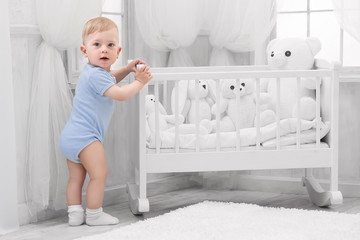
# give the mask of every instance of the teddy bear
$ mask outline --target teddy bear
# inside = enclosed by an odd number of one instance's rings
[[[155,132],[156,126],[156,99],[154,95],[150,94],[145,96],[146,122],[146,131],[147,139],[149,138],[152,132]],[[158,104],[159,116],[158,114],[159,128],[160,132],[164,131],[171,132],[175,133],[176,115],[168,115],[165,109],[159,100]],[[184,118],[180,113],[178,116],[178,126],[179,134],[192,134],[196,133],[196,124],[183,124]],[[210,120],[203,119],[205,120],[200,121],[199,126],[199,134],[208,134],[211,130],[211,124]]]
[[[214,103],[214,99],[213,94],[209,87],[208,80],[197,80],[199,85],[196,91],[196,80],[179,80],[178,99],[178,110],[180,114],[184,116],[186,123],[196,124],[197,113],[198,115],[200,121],[204,119],[211,120],[211,107]],[[175,113],[175,88],[173,88],[171,96],[171,104],[172,112]],[[199,111],[197,112],[196,101],[196,94],[198,90]]]
[[[321,50],[321,43],[318,38],[314,37],[302,38],[289,38],[277,39],[270,41],[267,47],[267,58],[270,69],[277,70],[309,70],[313,68],[316,54]],[[280,118],[282,119],[294,117],[297,117],[297,91],[297,82],[296,78],[280,78]],[[316,105],[315,98],[316,80],[313,78],[301,78],[301,87],[300,92],[301,96],[300,101],[300,119],[313,120],[316,115]],[[276,109],[277,87],[275,79],[267,79],[267,81],[263,81],[262,89],[271,95],[272,100],[269,106],[272,109]]]
[[[225,132],[236,131],[236,121],[239,120],[239,128],[250,128],[256,126],[256,97],[254,80],[250,79],[240,79],[237,83],[237,79],[228,79],[222,80],[221,87],[221,93],[220,104],[217,108],[217,103],[212,106],[212,114],[216,116],[217,110],[219,107],[220,119],[220,131]],[[271,110],[262,108],[271,100],[267,93],[261,93],[259,98],[260,110],[259,123],[260,121],[260,127],[267,125],[275,121],[275,112]],[[217,125],[216,120],[211,120],[213,131],[216,131]],[[239,103],[237,103],[236,94],[239,94]]]

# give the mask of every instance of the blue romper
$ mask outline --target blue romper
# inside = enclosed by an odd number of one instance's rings
[[[81,74],[76,88],[76,92],[73,101],[73,108],[69,119],[60,136],[60,149],[66,158],[76,163],[80,163],[80,160],[78,156],[82,149],[83,149],[91,143],[98,140],[103,143],[104,136],[109,124],[115,108],[115,100],[109,98],[103,95],[105,91],[116,83],[115,77],[104,69],[87,64],[84,68]]]

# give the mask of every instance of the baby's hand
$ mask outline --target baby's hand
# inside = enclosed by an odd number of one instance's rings
[[[149,72],[150,67],[146,65],[145,64],[142,68],[138,69],[135,70],[135,80],[139,81],[140,82],[144,85],[149,82],[152,78],[151,72]]]
[[[146,65],[146,63],[140,59],[136,59],[134,60],[133,60],[129,62],[128,61],[127,69],[129,69],[129,71],[134,72],[136,72],[136,66],[140,64],[145,65]]]

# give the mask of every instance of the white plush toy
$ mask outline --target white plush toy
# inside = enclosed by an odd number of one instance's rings
[[[179,83],[179,87],[178,92],[179,90],[178,103],[178,109],[179,113],[183,115],[185,118],[186,123],[196,124],[197,109],[196,104],[196,85],[195,80],[180,80]],[[198,90],[199,106],[199,113],[198,111],[200,121],[204,119],[211,120],[211,107],[214,103],[211,90],[209,88],[208,80],[198,80],[199,82]],[[171,104],[172,112],[175,113],[175,88],[173,88],[171,96]]]
[[[313,68],[316,54],[321,50],[321,44],[318,38],[312,37],[307,38],[293,38],[275,39],[270,42],[267,47],[267,56],[269,68],[276,70],[309,70]],[[282,78],[280,82],[280,118],[283,119],[297,116],[297,80],[293,78],[286,79]],[[312,78],[307,79],[301,78],[301,82],[300,119],[313,120],[316,115],[316,104],[315,99],[316,80]],[[275,109],[276,103],[276,82],[275,78],[263,83],[265,83],[262,88],[271,95],[272,99],[271,109]]]
[[[156,126],[156,100],[154,95],[146,95],[146,108],[147,130],[147,138],[149,138],[152,132],[155,132]],[[158,117],[160,133],[162,131],[175,132],[176,119],[175,115],[168,115],[166,111],[161,102],[158,102],[159,115]],[[183,124],[184,118],[181,114],[178,117],[179,130],[179,134],[192,134],[196,133],[196,124]],[[211,124],[210,120],[205,120],[205,119],[199,123],[199,134],[208,134],[211,130]]]
[[[220,132],[227,132],[236,130],[236,121],[239,120],[239,128],[248,128],[256,126],[256,97],[254,80],[248,79],[242,79],[238,81],[233,79],[222,80],[221,89],[221,95],[219,109],[219,113],[221,114],[220,127]],[[261,93],[259,100],[260,108],[260,126],[264,126],[275,121],[275,113],[271,110],[263,109],[264,104],[267,104],[270,100],[266,93]],[[217,109],[217,103],[212,106],[212,112],[216,117]],[[212,120],[212,127],[216,132],[216,120]],[[239,93],[239,103],[237,104],[236,94]]]

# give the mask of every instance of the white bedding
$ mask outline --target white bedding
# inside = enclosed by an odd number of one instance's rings
[[[296,144],[296,135],[298,121],[295,117],[281,120],[279,125],[280,143],[281,146]],[[273,123],[260,128],[260,143],[263,147],[272,148],[276,146],[277,124]],[[300,128],[301,132],[300,137],[300,144],[311,143],[315,143],[316,139],[316,121],[301,120]],[[245,128],[239,130],[240,140],[240,147],[252,146],[256,145],[257,139],[256,135],[257,133],[257,128]],[[202,134],[198,136],[199,144],[200,149],[216,148],[217,144],[217,133],[212,133],[210,134]],[[219,134],[220,136],[220,148],[229,148],[236,147],[237,141],[237,136],[236,132],[224,132]],[[184,149],[196,149],[196,134],[183,134],[179,136],[179,148]],[[165,131],[160,133],[160,148],[175,148],[175,133],[167,132]],[[330,129],[330,123],[328,122],[324,123],[320,121],[320,139],[328,133]],[[148,137],[147,146],[149,148],[156,148],[156,138],[154,132]]]
[[[316,141],[316,128],[312,128],[308,130],[306,130],[301,132],[300,139],[300,144],[308,144],[315,143]],[[296,135],[298,134],[294,133],[290,133],[283,136],[281,136],[279,142],[280,142],[280,146],[284,146],[295,145],[297,142]],[[326,121],[325,125],[323,122],[321,127],[320,128],[320,139],[321,139],[326,136],[326,135],[330,130],[330,123]],[[262,146],[266,148],[272,148],[276,147],[276,139],[271,139],[262,143]]]

